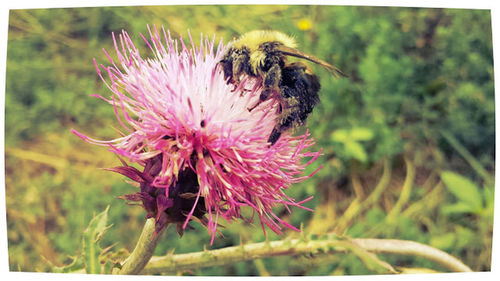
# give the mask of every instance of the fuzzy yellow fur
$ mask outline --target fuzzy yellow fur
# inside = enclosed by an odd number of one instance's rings
[[[260,45],[266,42],[279,42],[288,47],[292,48],[296,48],[297,44],[293,38],[281,32],[272,30],[254,30],[244,34],[238,39],[232,42],[233,47],[239,49],[245,47],[249,49],[250,53],[250,64],[252,65],[252,69],[256,74],[260,65],[262,65],[265,58],[266,54],[258,49]]]
[[[258,49],[259,45],[266,42],[280,42],[287,46],[292,48],[296,48],[297,44],[293,38],[279,31],[269,30],[253,30],[242,35],[239,39],[234,42],[234,46],[237,48],[241,48],[244,46],[250,49],[251,53],[252,52]]]

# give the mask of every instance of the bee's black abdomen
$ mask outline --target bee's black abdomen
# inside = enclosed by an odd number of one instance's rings
[[[302,63],[298,62],[287,65],[282,69],[280,85],[279,84],[280,91],[282,112],[277,125],[273,130],[269,138],[269,142],[273,144],[278,140],[282,132],[296,126],[299,126],[304,124],[308,116],[312,111],[314,107],[319,101],[319,96],[318,94],[320,87],[319,79],[313,74],[308,72],[307,67]]]
[[[297,62],[284,67],[282,71],[282,77],[281,86],[289,89],[284,94],[284,98],[294,97],[300,102],[303,108],[312,111],[312,109],[319,101],[319,97],[318,93],[320,89],[320,85],[319,80],[316,75],[308,72],[306,66],[302,63]]]

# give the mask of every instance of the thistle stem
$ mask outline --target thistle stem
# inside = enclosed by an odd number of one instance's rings
[[[364,238],[362,239],[353,239],[352,241],[368,251],[383,253],[419,256],[430,260],[440,264],[455,272],[471,272],[472,270],[466,265],[456,258],[440,250],[427,245],[412,241],[399,240],[395,239],[376,239]]]
[[[280,241],[265,242],[229,247],[215,250],[157,257],[153,257],[150,262],[140,274],[159,274],[184,270],[230,264],[237,262],[284,255],[294,256],[304,254],[312,255],[317,254],[330,254],[350,252],[360,258],[368,268],[379,273],[398,273],[393,267],[375,256],[373,252],[419,256],[437,262],[452,271],[463,272],[471,271],[470,268],[454,257],[438,249],[419,243],[411,241],[388,239],[334,239],[318,240],[288,239]]]
[[[128,258],[124,262],[121,269],[116,273],[123,275],[134,275],[139,273],[144,268],[151,258],[157,245],[158,240],[163,231],[154,235],[155,229],[155,222],[154,218],[149,218],[151,219],[147,219],[135,248]]]

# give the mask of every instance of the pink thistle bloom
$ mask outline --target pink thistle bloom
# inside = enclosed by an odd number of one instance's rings
[[[293,184],[304,180],[312,175],[303,175],[303,170],[321,154],[305,150],[315,143],[307,134],[293,137],[287,131],[271,146],[267,140],[277,121],[277,102],[269,100],[251,112],[247,109],[259,99],[261,88],[256,81],[246,79],[235,89],[234,85],[226,83],[222,70],[217,65],[224,53],[224,46],[221,40],[214,53],[215,36],[211,41],[202,37],[200,46],[195,46],[190,35],[191,46],[187,47],[182,41],[172,40],[169,32],[162,28],[160,32],[155,27],[149,30],[150,41],[143,37],[153,54],[154,58],[143,58],[125,30],[113,40],[118,59],[117,63],[105,52],[110,62],[110,66],[98,65],[94,60],[98,74],[113,94],[111,99],[97,96],[111,104],[124,131],[122,137],[106,141],[92,139],[72,129],[75,134],[89,143],[106,146],[109,150],[133,163],[137,163],[144,167],[143,173],[122,161],[125,166],[108,169],[122,174],[139,183],[141,192],[124,196],[124,199],[141,201],[148,213],[146,217],[155,217],[157,233],[168,223],[176,223],[180,235],[190,220],[195,219],[207,226],[213,242],[218,220],[222,218],[230,222],[234,219],[241,218],[241,207],[250,206],[258,216],[263,229],[267,226],[277,233],[281,233],[282,225],[298,231],[296,227],[290,225],[273,213],[272,208],[282,203],[289,211],[289,205],[311,210],[301,205],[313,197],[297,202],[283,192]],[[104,74],[108,74],[109,82],[105,82]]]

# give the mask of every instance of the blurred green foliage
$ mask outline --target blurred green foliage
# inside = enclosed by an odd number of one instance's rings
[[[120,165],[119,161],[104,149],[88,145],[70,133],[71,127],[101,139],[114,139],[116,122],[112,108],[101,100],[89,97],[93,92],[107,96],[108,91],[96,75],[92,59],[106,63],[103,47],[112,53],[111,32],[128,31],[137,44],[142,44],[139,33],[147,33],[147,24],[165,26],[175,35],[202,34],[227,40],[252,29],[276,29],[295,36],[302,49],[336,65],[349,75],[349,79],[333,79],[319,67],[313,66],[322,81],[321,101],[308,120],[308,128],[324,154],[309,170],[325,165],[314,177],[290,189],[287,194],[298,199],[315,196],[307,205],[316,211],[293,210],[292,216],[280,207],[275,212],[296,225],[304,225],[305,231],[317,234],[333,231],[355,237],[372,237],[408,239],[432,245],[457,256],[476,271],[490,270],[493,213],[494,141],[495,135],[492,40],[490,10],[477,10],[324,6],[153,6],[139,7],[15,10],[10,11],[7,66],[5,138],[6,152],[6,190],[10,269],[24,271],[49,271],[52,265],[70,264],[82,240],[83,231],[94,214],[111,205],[108,221],[114,224],[101,239],[100,246],[132,249],[142,227],[144,213],[140,207],[129,206],[114,197],[135,191],[120,176],[96,169]],[[184,272],[188,275],[312,275],[371,274],[355,255],[328,257],[280,257]],[[178,239],[174,228],[168,228],[155,253],[161,256],[174,249],[176,253],[199,251],[211,240],[205,228],[194,224],[194,229]],[[211,248],[263,241],[265,237],[258,224],[250,226],[241,221],[226,225]],[[394,266],[436,268],[431,262],[413,257],[382,256]],[[267,231],[270,240],[284,238]],[[380,181],[384,172],[386,182]]]

